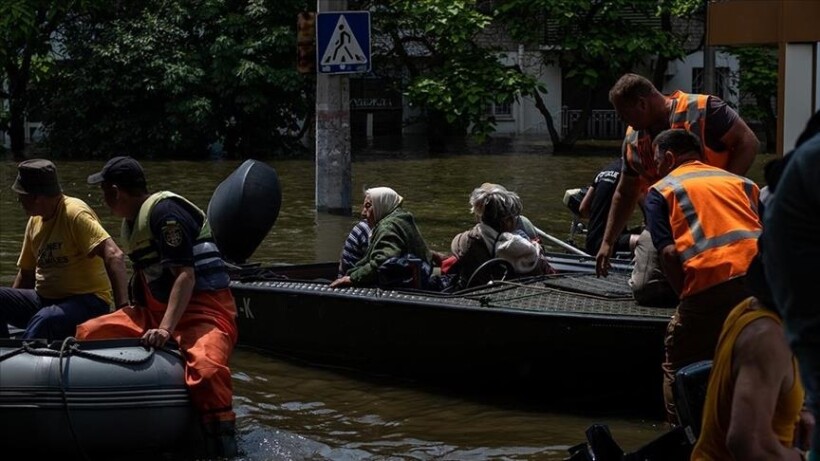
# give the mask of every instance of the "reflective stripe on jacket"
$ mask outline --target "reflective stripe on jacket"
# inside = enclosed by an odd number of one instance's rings
[[[696,161],[682,165],[652,186],[665,198],[668,205],[673,238],[683,267],[684,279],[681,298],[693,295],[720,283],[745,274],[749,264],[757,251],[757,239],[762,229],[758,211],[759,187],[750,180],[718,168]]]
[[[165,199],[175,199],[195,215],[199,215],[203,222],[193,247],[195,278],[195,291],[211,291],[223,289],[229,286],[230,279],[218,249],[212,238],[211,231],[205,213],[192,203],[183,197],[168,191],[164,191],[153,194],[142,204],[132,230],[124,220],[122,230],[122,240],[126,242],[128,255],[137,270],[142,273],[154,297],[167,301],[171,287],[163,287],[160,282],[164,271],[155,237],[150,229],[150,215],[156,204]]]
[[[706,146],[705,141],[706,114],[708,99],[708,95],[683,93],[679,90],[667,97],[674,100],[674,109],[669,119],[671,129],[684,129],[696,135],[700,140],[704,150],[704,157],[707,164],[721,168],[725,168],[728,164],[729,158],[727,151],[715,151]],[[626,159],[630,167],[650,184],[660,179],[653,157],[652,140],[648,131],[644,130],[635,131],[628,126],[625,137]]]

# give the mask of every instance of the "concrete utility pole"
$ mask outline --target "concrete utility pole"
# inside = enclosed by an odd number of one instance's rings
[[[316,93],[316,162],[315,199],[317,212],[350,216],[352,210],[351,203],[351,191],[352,187],[351,172],[350,112],[349,107],[349,77],[345,75],[330,75],[317,72]],[[347,0],[317,0],[317,12],[343,11],[347,9]],[[317,51],[317,56],[321,57]]]
[[[707,45],[705,44],[703,52],[703,94],[715,94],[716,88],[715,73],[716,75],[715,58],[715,47]]]

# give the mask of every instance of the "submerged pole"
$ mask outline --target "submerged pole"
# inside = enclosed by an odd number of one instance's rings
[[[316,98],[316,136],[315,149],[316,153],[315,176],[315,202],[317,212],[344,215],[350,215],[352,211],[351,198],[352,181],[351,176],[351,158],[349,92],[349,77],[345,75],[333,75],[317,73]],[[347,9],[347,0],[317,0],[317,12],[343,11]]]

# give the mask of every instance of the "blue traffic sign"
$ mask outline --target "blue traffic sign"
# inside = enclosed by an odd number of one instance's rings
[[[370,13],[366,11],[344,11],[340,12],[317,13],[316,31],[317,37],[317,73],[333,74],[354,73],[363,73],[371,71],[370,17]]]

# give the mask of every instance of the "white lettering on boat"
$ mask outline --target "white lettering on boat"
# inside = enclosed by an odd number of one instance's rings
[[[255,318],[250,308],[250,298],[244,297],[242,299],[242,304],[239,308],[239,310],[245,317],[249,319],[253,319]]]

